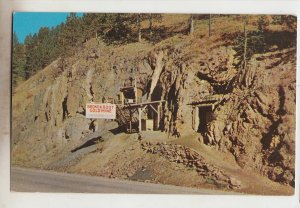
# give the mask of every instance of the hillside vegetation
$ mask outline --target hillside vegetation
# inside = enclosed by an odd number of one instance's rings
[[[72,13],[66,23],[48,31],[46,36],[38,38],[40,33],[31,39],[44,44],[33,43],[35,49],[31,51],[26,40],[24,45],[14,42],[14,50],[24,51],[22,58],[18,57],[19,53],[15,52],[13,58],[14,84],[12,102],[12,165],[48,169],[157,183],[173,184],[183,186],[213,188],[260,194],[292,194],[295,180],[295,121],[296,57],[296,18],[292,16],[190,15],[110,14],[89,14],[79,18]],[[85,104],[91,102],[100,102],[109,97],[117,99],[119,88],[132,77],[137,77],[137,81],[151,100],[166,100],[160,124],[162,131],[127,134],[122,132],[115,121],[110,121],[85,118]],[[204,129],[200,131],[192,129],[193,104],[210,96],[219,98],[213,110],[214,116]],[[60,26],[65,36],[64,44],[48,43],[52,47],[58,47],[56,52],[46,47],[50,38],[60,38],[50,34],[58,32]],[[31,65],[31,59],[37,63]],[[39,53],[42,48],[46,53]],[[56,54],[49,55],[50,51]]]

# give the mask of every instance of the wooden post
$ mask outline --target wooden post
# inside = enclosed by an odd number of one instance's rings
[[[141,120],[142,116],[142,109],[140,108],[138,108],[139,114],[139,132],[143,131],[142,130],[142,124]]]
[[[130,117],[129,128],[129,132],[132,133],[132,113],[130,108],[129,111]]]
[[[142,40],[142,38],[141,35],[142,37],[141,32],[141,16],[142,15],[138,14],[137,19],[138,33],[138,42],[141,42]]]
[[[210,13],[209,16],[209,38],[211,35],[211,24],[212,20],[210,19],[212,19],[212,15]]]
[[[139,103],[138,102],[138,93],[137,90],[138,92],[137,87],[137,81],[135,76],[134,86],[135,96],[135,104]]]
[[[160,115],[161,107],[161,103],[159,103],[157,111],[157,130],[161,129],[159,128],[160,126]]]
[[[195,131],[198,131],[200,121],[199,120],[199,107],[196,106],[195,109]]]
[[[195,130],[195,109],[193,106],[192,111],[192,129]]]
[[[138,104],[138,91],[136,87],[134,88],[135,94],[135,104]]]
[[[153,21],[153,17],[152,13],[148,14],[150,15],[149,18],[149,30],[150,40],[152,40],[152,29]]]
[[[121,93],[121,102],[123,108],[124,106],[124,95],[122,91]]]

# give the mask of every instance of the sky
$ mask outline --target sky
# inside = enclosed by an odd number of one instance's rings
[[[15,12],[13,15],[13,31],[16,32],[18,39],[20,43],[24,43],[25,37],[29,34],[33,34],[38,32],[41,27],[50,27],[48,28],[54,27],[60,24],[61,23],[66,21],[66,17],[67,17],[69,13],[65,13],[59,12],[61,13],[39,12]],[[84,15],[81,13],[77,13],[78,17]]]

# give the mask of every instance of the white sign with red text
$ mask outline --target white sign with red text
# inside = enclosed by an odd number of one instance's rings
[[[86,118],[92,118],[109,119],[116,119],[116,106],[115,104],[105,103],[98,104],[94,103],[88,103],[90,104],[86,104]]]

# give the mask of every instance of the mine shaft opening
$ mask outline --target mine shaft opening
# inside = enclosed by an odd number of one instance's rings
[[[163,88],[162,87],[160,83],[158,83],[156,87],[154,89],[153,93],[151,95],[151,101],[157,101],[162,99]]]
[[[204,107],[199,107],[199,116],[198,114],[199,118],[199,124],[198,129],[197,131],[201,133],[203,133],[207,131],[207,129],[208,123],[212,121],[213,119],[213,115],[212,106],[206,106]]]
[[[135,94],[133,90],[129,91],[125,91],[124,94],[124,95],[126,99],[130,99],[135,100]]]
[[[215,116],[213,110],[213,105],[208,105],[206,106],[196,106],[194,109],[194,130],[199,133],[204,134],[208,131],[208,126],[210,122],[214,120]]]

